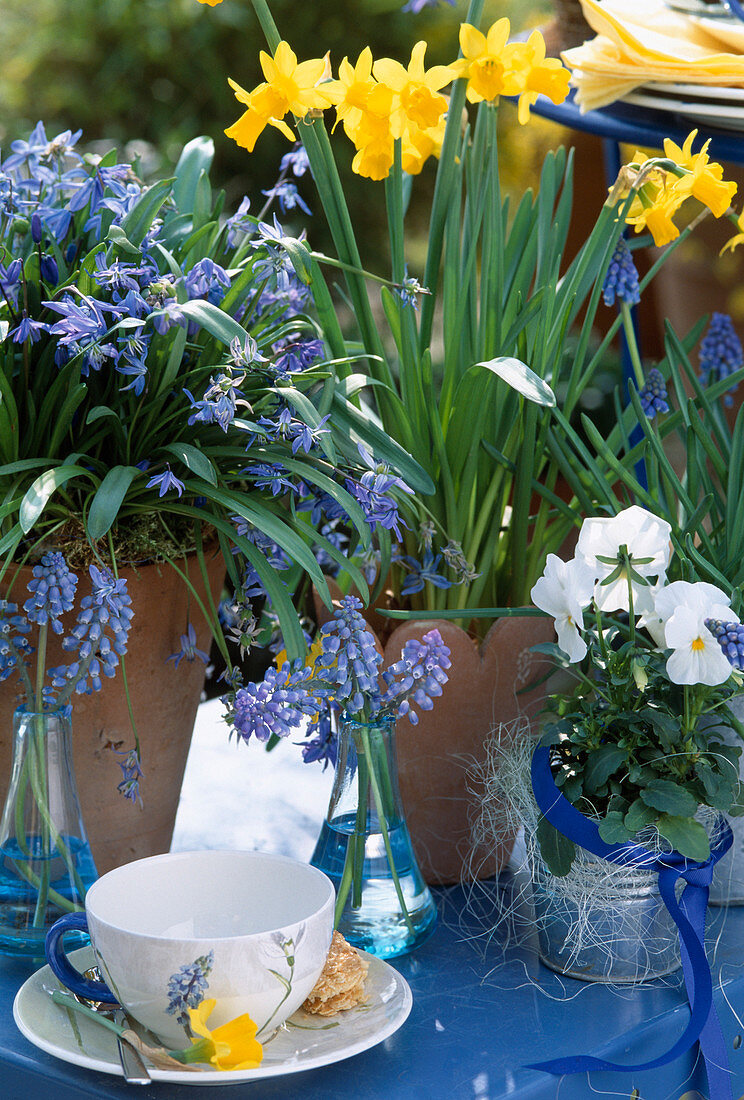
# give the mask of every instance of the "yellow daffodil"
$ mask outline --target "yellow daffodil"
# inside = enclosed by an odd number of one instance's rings
[[[411,175],[415,175],[421,172],[424,164],[431,156],[439,157],[443,143],[447,117],[443,115],[436,127],[425,130],[418,129],[412,130],[408,129],[404,134],[402,141],[402,167],[405,172]]]
[[[189,1060],[209,1062],[219,1070],[231,1070],[254,1069],[260,1066],[263,1056],[262,1044],[255,1039],[257,1026],[248,1014],[244,1014],[211,1031],[206,1025],[206,1021],[216,1005],[216,1000],[211,998],[203,1001],[195,1008],[188,1008],[191,1029],[200,1039],[194,1040]]]
[[[681,177],[675,181],[675,189],[686,194],[690,194],[711,210],[715,217],[720,217],[725,214],[737,189],[737,183],[723,180],[723,167],[718,163],[709,161],[708,152],[709,140],[705,142],[701,150],[695,155],[692,151],[692,144],[698,132],[696,128],[689,134],[681,148],[669,138],[664,140],[664,150],[667,157],[682,167],[688,169],[690,174]]]
[[[364,48],[354,66],[345,57],[339,67],[339,79],[325,84],[324,88],[336,109],[337,120],[342,122],[346,133],[357,149],[352,165],[353,170],[359,175],[376,180],[384,179],[388,175],[394,159],[393,137],[389,126],[394,94],[389,87],[378,83],[372,74],[373,59],[370,48]]]
[[[352,170],[358,175],[376,181],[381,181],[387,177],[394,162],[394,151],[392,138],[379,141],[372,141],[359,148],[352,162]]]
[[[225,133],[240,145],[251,151],[266,125],[273,125],[293,141],[294,135],[282,120],[287,113],[303,119],[310,111],[321,110],[330,105],[331,101],[321,82],[329,75],[328,56],[299,63],[288,43],[281,41],[273,58],[263,50],[260,54],[260,62],[266,80],[251,92],[246,91],[234,81],[229,81],[238,100],[249,108]]]
[[[554,104],[560,104],[566,99],[569,89],[570,74],[558,58],[546,58],[545,40],[539,31],[533,31],[526,43],[511,43],[506,52],[507,70],[504,81],[504,95],[519,95],[518,116],[519,124],[526,124],[529,119],[530,108],[541,94],[546,95]]]
[[[312,643],[304,662],[304,666],[313,669],[317,660],[323,652],[322,639],[318,636]],[[288,654],[286,648],[278,652],[275,657],[275,665],[277,669],[281,669],[284,664],[288,662]]]
[[[458,77],[468,77],[466,96],[469,102],[475,103],[483,101],[492,102],[503,93],[505,68],[503,54],[510,32],[510,23],[508,18],[501,18],[491,26],[485,35],[475,27],[467,23],[462,24],[460,30],[460,44],[463,56],[450,67]]]
[[[740,244],[744,243],[744,209],[743,209],[736,222],[739,232],[728,240],[721,250],[721,255],[728,250],[733,251]]]
[[[206,4],[210,6],[215,6],[223,1],[221,0],[198,0],[199,3]]]
[[[346,57],[340,62],[338,79],[327,83],[323,88],[336,109],[337,122],[342,121],[348,134],[358,128],[364,114],[368,109],[369,100],[379,86],[372,75],[372,54],[369,47],[365,47],[360,54],[355,66]]]
[[[388,87],[393,93],[392,109],[390,122],[393,138],[402,137],[406,126],[410,125],[425,130],[436,126],[447,107],[447,98],[440,93],[440,89],[450,83],[455,75],[451,67],[445,66],[434,66],[427,71],[424,66],[424,58],[427,45],[426,41],[419,41],[413,48],[409,64],[406,69],[401,63],[390,58],[382,58],[373,63],[372,72],[379,83]]]

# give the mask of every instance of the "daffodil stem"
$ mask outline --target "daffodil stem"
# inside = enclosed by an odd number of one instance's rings
[[[645,379],[638,346],[631,307],[627,302],[623,301],[620,305],[624,334],[630,360],[633,370],[636,384],[639,392],[645,384]]]

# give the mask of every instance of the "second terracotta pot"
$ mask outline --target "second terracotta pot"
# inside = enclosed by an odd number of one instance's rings
[[[122,775],[116,750],[132,748],[134,743],[121,668],[113,680],[104,679],[102,691],[89,695],[73,695],[73,757],[83,816],[99,874],[135,859],[169,850],[185,766],[206,670],[201,660],[181,660],[177,669],[169,657],[178,652],[189,621],[195,626],[198,648],[209,652],[211,632],[193,597],[177,574],[166,563],[120,569],[120,575],[126,577],[134,613],[125,660],[130,696],[142,749],[142,807],[124,799],[116,789]],[[12,717],[17,701],[15,677],[0,685],[0,796],[4,801],[10,769],[12,740]],[[220,554],[208,557],[208,575],[213,597],[218,601],[225,571]],[[69,663],[70,655],[62,650],[57,636],[50,638],[47,667]],[[195,556],[185,567],[202,600],[206,591]],[[30,570],[24,570],[12,593],[22,604]],[[78,593],[84,595],[88,589],[87,571],[80,569]]]

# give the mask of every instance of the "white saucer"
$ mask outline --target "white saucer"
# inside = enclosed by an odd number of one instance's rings
[[[408,1017],[412,1004],[411,991],[405,979],[385,961],[361,952],[370,963],[366,985],[367,1003],[328,1019],[297,1011],[265,1046],[262,1066],[252,1070],[221,1071],[205,1068],[200,1073],[150,1068],[152,1080],[191,1085],[226,1085],[299,1072],[331,1064],[371,1048],[393,1034]],[[16,995],[13,1008],[15,1023],[31,1043],[57,1058],[84,1068],[122,1077],[114,1034],[86,1017],[55,1004],[43,988],[62,988],[46,965],[30,977]],[[83,948],[70,954],[80,971],[94,962],[91,948]]]

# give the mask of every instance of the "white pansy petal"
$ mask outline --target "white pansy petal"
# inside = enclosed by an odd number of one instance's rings
[[[700,636],[703,629],[712,641],[712,635],[701,623],[699,615],[684,605],[677,608],[664,625],[664,633],[666,645],[671,648],[676,649],[691,646],[693,641]]]
[[[555,625],[559,648],[568,656],[570,662],[575,663],[581,661],[587,652],[587,646],[577,629],[575,622],[571,619],[557,619]]]
[[[596,576],[595,571],[582,557],[575,557],[565,563],[566,575],[568,582],[576,600],[584,609],[591,603]]]
[[[670,679],[676,684],[687,685],[703,684],[709,686],[716,686],[725,682],[731,674],[731,666],[716,642],[710,646],[706,645],[702,650],[693,650],[691,646],[675,650],[667,660],[666,668]]]
[[[658,589],[655,595],[654,602],[656,613],[665,622],[680,605],[697,611],[702,618],[722,617],[713,613],[713,608],[723,608],[723,617],[732,616],[732,621],[736,618],[730,610],[730,601],[726,594],[714,585],[704,582],[675,581]]]
[[[541,610],[554,617],[561,614],[565,611],[565,603],[563,589],[556,584],[554,580],[544,575],[537,580],[530,593],[531,602]]]

